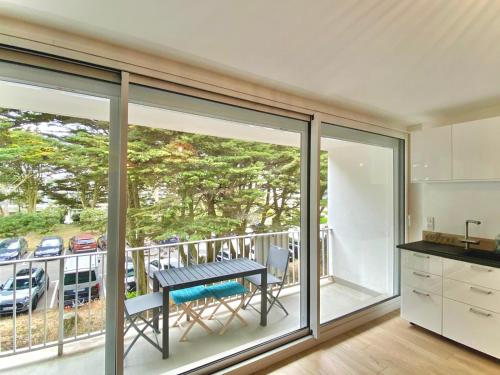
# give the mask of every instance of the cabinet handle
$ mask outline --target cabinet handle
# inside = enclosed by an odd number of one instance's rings
[[[493,272],[493,269],[484,267],[481,267],[476,265],[472,265],[469,267],[473,270],[485,272]]]
[[[413,256],[421,258],[424,258],[429,259],[430,257],[429,255],[425,255],[417,253],[413,253]]]
[[[473,286],[472,287],[471,285],[470,290],[473,291],[484,294],[489,295],[493,293],[492,291],[486,290]]]
[[[418,295],[420,295],[428,297],[430,296],[430,294],[421,292],[417,290],[414,289],[413,292],[414,293]]]
[[[492,314],[491,313],[487,313],[480,310],[478,310],[474,308],[470,308],[469,311],[475,314],[487,317],[491,317]]]
[[[417,272],[414,271],[413,274],[420,277],[430,278],[430,275],[424,274]]]

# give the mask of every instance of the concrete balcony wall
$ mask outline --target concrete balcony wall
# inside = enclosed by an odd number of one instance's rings
[[[379,293],[391,295],[393,291],[393,268],[394,256],[393,241],[394,237],[393,206],[393,151],[385,148],[363,144],[325,139],[321,148],[329,152],[328,163],[328,212],[329,226],[333,228],[333,242],[328,256],[332,259],[331,276],[352,283]]]

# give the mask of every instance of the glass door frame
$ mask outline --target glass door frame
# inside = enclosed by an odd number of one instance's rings
[[[323,137],[344,141],[393,149],[393,230],[394,236],[392,245],[394,254],[393,269],[393,295],[389,297],[368,306],[353,311],[345,315],[327,321],[321,324],[321,326],[327,326],[332,323],[353,315],[359,312],[400,297],[400,254],[396,246],[404,242],[406,233],[405,212],[406,214],[406,157],[406,139],[340,125],[333,124],[324,120],[321,124],[320,138]]]
[[[128,83],[123,81],[119,84],[52,70],[24,65],[8,61],[0,61],[0,80],[86,95],[109,99],[109,149],[108,172],[109,181],[108,202],[108,251],[106,267],[106,310],[105,369],[106,373],[120,373],[123,369],[123,337],[121,333],[123,325],[123,297],[124,293],[120,289],[124,288],[123,282],[117,282],[124,279],[124,267],[116,266],[124,263],[124,256],[120,257],[120,248],[124,248],[125,244],[124,230],[126,221],[125,212],[120,212],[126,197],[122,184],[126,171],[126,165],[123,158],[122,135],[123,124],[127,120],[126,109],[121,104],[127,93]],[[58,356],[63,355],[63,345],[58,345]],[[123,78],[127,77],[128,73],[123,73]],[[121,74],[116,72],[117,78]]]
[[[257,128],[262,127],[300,134],[300,153],[301,157],[300,166],[300,263],[300,327],[281,336],[263,340],[255,345],[236,354],[224,357],[214,362],[208,363],[188,371],[196,371],[200,370],[212,372],[243,361],[264,352],[306,336],[310,334],[309,288],[311,271],[309,266],[310,262],[309,257],[314,251],[309,248],[310,228],[309,220],[310,194],[310,174],[309,161],[311,156],[310,137],[310,122],[300,119],[285,116],[208,99],[166,90],[158,87],[152,87],[130,81],[128,96],[129,103],[209,117],[246,124]]]

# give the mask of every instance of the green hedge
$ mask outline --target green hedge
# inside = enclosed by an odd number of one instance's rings
[[[60,208],[49,208],[42,211],[30,214],[24,213],[19,213],[2,217],[0,217],[0,237],[9,237],[25,235],[30,232],[34,232],[43,234],[51,231],[56,225],[61,223],[64,217],[65,210]]]

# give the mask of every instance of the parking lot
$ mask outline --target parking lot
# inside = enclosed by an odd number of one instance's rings
[[[58,298],[57,294],[58,288],[60,282],[59,277],[60,261],[56,259],[51,259],[50,257],[44,258],[33,258],[33,251],[31,251],[22,258],[26,260],[33,260],[32,267],[40,267],[46,271],[49,281],[49,287],[47,291],[40,299],[37,306],[36,311],[42,311],[46,308],[48,309],[57,308],[58,304]],[[4,284],[7,280],[13,276],[14,270],[13,264],[4,264],[0,263],[0,283]],[[29,265],[27,261],[26,263],[16,264],[16,272],[24,268],[28,268]],[[69,255],[72,251],[65,250],[64,255]],[[101,288],[101,298],[105,293],[104,288]],[[100,277],[102,278],[101,268],[99,266]]]

